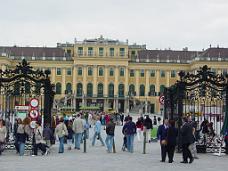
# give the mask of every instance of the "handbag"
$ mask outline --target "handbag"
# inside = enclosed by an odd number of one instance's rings
[[[66,136],[66,133],[64,129],[64,125],[62,125],[62,135],[65,136]]]
[[[167,145],[167,140],[162,140],[161,143],[161,145]]]

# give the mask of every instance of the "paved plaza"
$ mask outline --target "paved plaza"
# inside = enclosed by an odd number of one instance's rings
[[[153,143],[147,144],[146,154],[142,154],[143,148],[143,144],[135,139],[135,148],[133,154],[126,152],[121,151],[122,143],[122,139],[121,126],[116,126],[116,135],[115,137],[117,153],[107,153],[106,148],[101,146],[100,142],[97,141],[94,147],[91,146],[91,138],[88,142],[87,147],[87,153],[83,153],[83,145],[81,151],[75,150],[74,149],[70,151],[66,149],[67,146],[65,145],[65,154],[58,154],[58,146],[56,145],[52,147],[52,151],[50,155],[46,156],[39,156],[33,157],[28,155],[28,156],[19,157],[13,152],[5,152],[0,158],[0,171],[25,171],[29,170],[36,171],[46,170],[51,171],[66,171],[70,170],[91,171],[102,171],[109,170],[113,171],[117,170],[132,171],[140,171],[138,170],[146,171],[153,170],[157,171],[162,170],[173,170],[177,171],[186,170],[184,171],[193,170],[198,170],[211,171],[216,170],[223,171],[227,170],[227,166],[228,156],[218,157],[211,154],[199,154],[200,159],[193,162],[193,164],[181,164],[180,162],[182,159],[180,154],[175,154],[175,162],[171,164],[167,163],[169,162],[163,163],[160,162],[160,148],[159,143]],[[105,131],[103,131],[103,138],[105,141]],[[92,129],[89,136],[92,137]]]

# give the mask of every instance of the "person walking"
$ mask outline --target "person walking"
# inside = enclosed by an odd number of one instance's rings
[[[166,147],[167,149],[169,161],[169,163],[172,163],[173,161],[174,153],[176,145],[176,139],[178,134],[178,130],[175,127],[175,122],[174,120],[170,120],[169,123],[169,127],[167,131],[167,147]]]
[[[152,121],[149,116],[150,115],[146,115],[146,117],[143,124],[146,130],[146,141],[150,143],[151,141],[151,129],[153,128]]]
[[[100,118],[101,117],[97,116],[95,125],[94,130],[94,134],[92,142],[92,146],[96,145],[95,144],[96,139],[97,137],[100,141],[102,145],[102,146],[106,146],[105,145],[101,136],[101,123]]]
[[[82,121],[81,116],[79,113],[73,123],[72,129],[74,132],[74,133],[75,149],[80,150],[80,145],[82,137],[82,134],[84,130],[83,119]]]
[[[53,135],[53,133],[50,127],[50,125],[48,122],[45,126],[44,130],[43,131],[43,137],[45,141],[47,146],[50,147],[51,147],[51,139]]]
[[[19,155],[22,156],[24,156],[25,146],[26,139],[27,135],[25,131],[25,125],[19,117],[18,121],[17,136],[17,147],[19,151]]]
[[[113,143],[114,139],[115,125],[114,121],[113,123],[113,118],[110,118],[110,120],[108,124],[106,126],[106,132],[107,136],[105,141],[107,149],[107,152],[110,153],[112,152]]]
[[[127,144],[127,148],[129,152],[133,153],[134,137],[136,133],[136,126],[134,122],[132,121],[132,117],[129,116],[128,119],[123,127],[122,132],[125,136],[126,134]]]
[[[154,115],[153,124],[154,125],[156,126],[157,124],[157,117],[155,116]]]
[[[34,131],[35,139],[34,152],[34,156],[37,156],[38,154],[38,150],[39,148],[42,152],[42,155],[45,155],[43,154],[47,155],[49,151],[48,145],[47,147],[45,140],[44,142],[42,127],[41,126],[41,122],[39,121],[37,121],[35,130]]]
[[[168,125],[168,119],[166,119],[162,122],[164,123],[158,127],[157,138],[159,141],[160,139],[161,153],[161,160],[162,158],[161,162],[165,162],[166,158],[167,148],[167,135],[169,126]]]
[[[189,145],[193,143],[194,139],[193,141],[193,133],[192,129],[193,130],[192,126],[188,123],[188,120],[185,116],[183,119],[183,124],[181,130],[180,129],[182,143],[183,157],[183,161],[180,163],[188,163],[188,158],[190,159],[189,163],[191,163],[195,160],[194,159],[192,155],[190,150],[189,149]]]
[[[55,134],[59,140],[59,153],[64,153],[64,137],[68,135],[68,133],[66,125],[65,126],[64,121],[62,117],[59,119],[59,123],[56,127],[55,130]]]
[[[7,134],[7,130],[5,125],[4,124],[4,120],[0,118],[0,156],[4,150],[4,145],[6,141]]]
[[[190,150],[192,155],[194,158],[195,159],[199,159],[197,154],[196,143],[196,136],[197,132],[196,131],[197,127],[197,123],[193,120],[192,119],[190,115],[188,118],[188,122],[192,128],[192,140],[193,140],[191,144],[189,146],[189,150]]]
[[[67,149],[70,150],[71,150],[71,144],[75,143],[74,142],[74,138],[73,135],[74,137],[74,132],[72,128],[73,127],[73,123],[72,119],[69,119],[68,121],[67,128],[68,132],[67,141],[68,146]]]
[[[137,134],[137,138],[140,143],[142,135],[143,127],[143,123],[141,119],[142,118],[138,118],[137,123],[136,121]]]

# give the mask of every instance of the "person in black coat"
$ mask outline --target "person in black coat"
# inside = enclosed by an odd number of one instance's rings
[[[169,127],[167,131],[167,147],[166,147],[167,149],[169,161],[169,163],[172,163],[173,161],[174,153],[176,144],[176,140],[178,133],[177,129],[175,127],[175,122],[174,120],[170,120],[169,123]]]
[[[183,161],[180,163],[188,163],[188,158],[190,159],[189,163],[191,163],[195,160],[194,159],[192,155],[190,150],[189,149],[189,145],[193,143],[194,142],[193,135],[193,131],[192,131],[193,129],[191,125],[191,124],[188,123],[188,120],[185,116],[183,119],[183,124],[181,130],[181,137],[182,143],[183,157]]]
[[[163,124],[158,127],[157,135],[157,139],[160,140],[161,150],[161,158],[162,158],[161,162],[165,162],[167,150],[167,139],[168,123],[168,119],[165,119],[163,123]]]
[[[146,117],[143,123],[143,125],[146,129],[146,138],[147,140],[146,141],[150,143],[151,141],[151,129],[153,128],[152,121],[149,116],[150,115],[146,115]]]

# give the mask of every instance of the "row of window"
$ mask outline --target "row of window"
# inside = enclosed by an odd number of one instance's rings
[[[150,70],[150,77],[155,77],[156,74],[155,70]],[[166,74],[164,70],[160,70],[160,77],[165,77],[166,75]],[[174,70],[171,71],[171,76],[172,78],[176,77],[176,71]],[[143,69],[141,70],[140,71],[140,76],[143,77],[145,76],[145,70]],[[130,77],[134,77],[135,75],[135,70],[130,70]]]
[[[92,97],[93,95],[93,85],[92,83],[88,83],[87,86],[87,90],[86,94],[88,97]],[[112,83],[111,82],[108,86],[108,96],[110,97],[114,97],[114,84]],[[83,87],[82,83],[78,83],[77,86],[77,90],[76,92],[77,96],[81,96],[84,94],[83,91]],[[102,83],[99,83],[97,87],[98,98],[99,97],[103,97],[103,91],[104,87]],[[124,97],[124,84],[119,84],[118,89],[118,96],[120,97]],[[129,96],[135,96],[136,94],[135,90],[135,86],[132,84],[130,85],[129,86]],[[155,96],[156,94],[155,89],[155,85],[150,85],[148,96]],[[145,85],[141,84],[139,88],[139,96],[145,96]],[[68,93],[72,94],[72,84],[67,82],[65,94],[69,94]],[[61,83],[57,83],[56,86],[56,94],[61,94],[62,86],[62,84]],[[160,89],[160,93],[163,93],[164,91],[165,86],[161,84]]]
[[[86,49],[82,47],[78,47],[77,52],[78,52],[78,56],[83,56],[84,51],[87,51],[87,55],[89,56],[93,56],[95,55],[95,51],[93,47],[89,47]],[[99,47],[98,51],[98,55],[102,57],[103,56],[105,56],[104,52],[104,48],[103,47]],[[113,48],[109,48],[109,53],[105,55],[114,56],[115,56],[115,49]],[[119,56],[124,56],[125,54],[125,48],[119,48]]]
[[[98,76],[102,76],[104,75],[104,71],[103,67],[99,67],[98,72]],[[93,69],[92,67],[88,67],[87,71],[88,76],[92,76],[93,74]],[[83,71],[82,67],[78,67],[78,68],[77,72],[78,76],[82,76],[83,72]],[[120,68],[119,74],[120,76],[124,76],[125,74],[125,70],[124,68]],[[109,70],[109,76],[114,76],[114,70],[115,69],[111,68]],[[155,75],[155,70],[150,70],[150,77],[155,77],[156,73]],[[160,73],[160,77],[165,77],[166,75],[164,70],[161,70]],[[171,71],[171,76],[172,78],[176,77],[176,71],[174,70]],[[141,70],[140,71],[140,76],[143,77],[145,76],[145,70],[143,69]],[[130,77],[134,77],[135,75],[135,70],[130,70]],[[67,68],[67,75],[71,75],[72,74],[72,70],[71,68]],[[57,68],[57,72],[56,70],[57,75],[61,75],[61,68]]]

